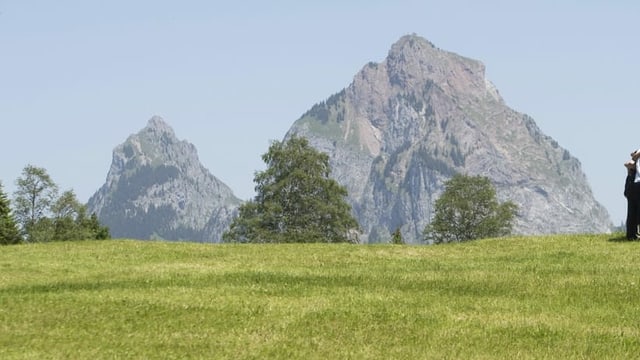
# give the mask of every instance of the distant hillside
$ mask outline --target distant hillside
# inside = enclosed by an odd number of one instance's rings
[[[533,119],[506,106],[497,89],[485,76],[485,66],[478,61],[439,49],[421,37],[411,35],[403,37],[392,46],[386,59],[380,63],[368,63],[355,77],[348,87],[313,107],[293,124],[286,137],[296,134],[308,138],[314,147],[330,155],[334,177],[348,189],[352,206],[369,242],[388,241],[391,232],[399,227],[405,239],[415,242],[420,241],[422,231],[433,215],[433,206],[443,189],[443,182],[456,173],[488,176],[496,187],[500,199],[514,201],[520,208],[515,228],[518,234],[583,233],[604,233],[610,231],[612,224],[605,208],[595,200],[579,161],[550,137],[542,133]]]
[[[125,142],[115,148],[113,152],[113,160],[105,183],[89,200],[88,205],[89,211],[96,213],[101,222],[109,227],[113,237],[124,237],[140,239],[158,239],[218,242],[226,229],[240,201],[233,194],[230,188],[215,177],[200,163],[195,146],[176,137],[172,128],[161,117],[152,117],[144,129],[128,138]]]

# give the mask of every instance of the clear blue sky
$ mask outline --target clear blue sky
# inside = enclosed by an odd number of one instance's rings
[[[13,193],[15,180],[27,163],[45,168],[63,190],[72,188],[84,202],[104,183],[114,147],[145,126],[150,116],[161,115],[174,129],[178,137],[196,145],[202,163],[244,200],[253,197],[253,173],[264,168],[259,156],[267,150],[270,140],[280,140],[293,122],[311,106],[346,87],[367,61],[383,61],[391,45],[405,34],[416,33],[443,49],[484,62],[488,79],[495,84],[509,106],[533,117],[540,128],[580,160],[597,200],[607,207],[615,225],[625,218],[626,204],[622,194],[625,171],[622,165],[632,150],[640,146],[639,60],[640,2],[631,0],[429,1],[326,0],[322,1],[164,1],[80,0],[74,1],[0,0],[0,177],[6,192]]]

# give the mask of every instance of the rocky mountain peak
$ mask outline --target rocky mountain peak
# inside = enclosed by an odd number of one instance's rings
[[[434,44],[423,38],[413,35],[405,35],[392,45],[387,55],[387,59],[392,59],[395,61],[407,64],[418,61],[425,58],[425,54],[429,56],[426,58],[437,58],[438,54],[441,50],[437,48]]]
[[[607,232],[612,226],[606,210],[594,199],[578,160],[551,138],[541,132],[532,118],[507,107],[495,87],[485,76],[485,67],[481,62],[439,49],[428,41],[415,35],[407,35],[394,44],[384,61],[365,65],[348,87],[315,106],[296,121],[287,134],[307,137],[312,145],[330,156],[334,178],[348,189],[351,203],[369,241],[384,241],[396,228],[400,228],[404,238],[410,241],[418,241],[425,226],[433,215],[433,204],[443,189],[444,182],[456,173],[487,176],[493,181],[501,200],[511,200],[520,206],[520,212],[515,231],[522,234],[582,232]]]
[[[406,35],[393,44],[383,64],[387,70],[390,83],[403,91],[412,91],[417,92],[426,87],[437,85],[446,95],[464,98],[483,98],[487,91],[491,91],[495,87],[485,80],[485,65],[480,61],[464,57],[451,52],[439,49],[429,41],[416,35]]]
[[[186,141],[178,139],[172,127],[159,116],[154,116],[148,121],[146,126],[137,133],[129,136],[127,140],[116,148],[113,153],[114,159],[113,159],[111,172],[118,174],[126,170],[125,166],[132,168],[135,166],[143,166],[148,165],[154,167],[160,164],[165,165],[178,165],[185,171],[192,173],[201,171],[201,165],[198,157],[197,150],[194,145]]]
[[[112,235],[116,237],[180,239],[217,242],[240,202],[233,194],[230,188],[215,177],[200,163],[195,146],[187,141],[178,139],[173,130],[161,117],[154,116],[141,131],[128,137],[126,141],[114,148],[112,164],[107,176],[106,183],[90,198],[88,206],[91,211],[96,213],[102,222],[110,227]]]
[[[148,122],[145,130],[152,132],[159,133],[166,133],[171,136],[175,136],[175,133],[172,127],[160,116],[154,115]]]

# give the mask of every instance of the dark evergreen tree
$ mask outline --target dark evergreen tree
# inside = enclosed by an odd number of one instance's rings
[[[429,225],[424,230],[425,240],[430,243],[459,242],[483,238],[504,236],[511,233],[513,222],[517,212],[517,207],[511,200],[500,204],[497,200],[495,190],[491,183],[489,178],[481,176],[470,176],[457,174],[446,182],[443,194],[436,200],[434,217]]]
[[[404,240],[403,240],[400,228],[399,226],[392,234],[391,243],[394,244],[404,244]]]
[[[82,225],[89,229],[93,235],[92,239],[99,240],[105,240],[111,238],[109,228],[106,226],[101,225],[96,214],[94,213],[87,219],[83,219]]]
[[[285,142],[274,142],[262,157],[267,169],[256,173],[254,179],[257,194],[254,200],[246,203],[240,207],[239,214],[223,237],[223,241],[230,242],[357,242],[357,237],[353,236],[360,227],[352,215],[350,206],[345,200],[348,190],[329,177],[330,173],[329,159],[327,155],[312,148],[304,138],[293,137]]]
[[[3,189],[1,181],[0,184],[0,245],[19,244],[22,240],[17,225],[13,216],[11,212],[10,201],[7,196]]]

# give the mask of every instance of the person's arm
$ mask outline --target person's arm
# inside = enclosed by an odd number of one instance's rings
[[[631,161],[627,161],[624,165],[628,172],[625,181],[624,196],[628,198],[630,196],[634,182],[636,173],[635,162]]]

